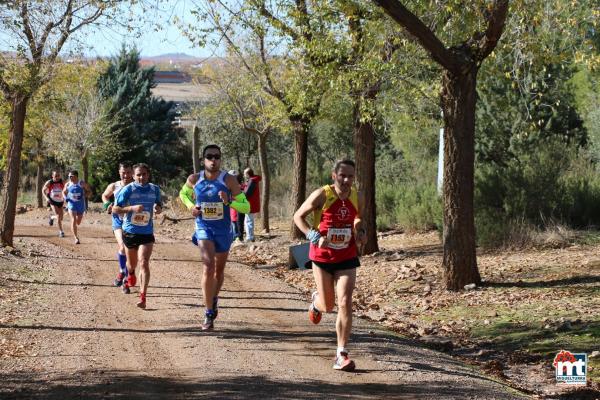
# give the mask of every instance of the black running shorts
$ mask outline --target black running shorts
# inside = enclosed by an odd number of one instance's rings
[[[62,208],[64,204],[64,202],[58,202],[51,199],[48,199],[48,205],[53,205],[57,207]]]
[[[123,242],[126,247],[130,249],[136,248],[142,245],[155,242],[154,234],[135,234],[124,232],[123,235]]]
[[[336,263],[326,263],[318,261],[312,261],[312,265],[313,264],[332,275],[337,271],[345,270],[350,269],[354,269],[360,266],[360,262],[358,256],[353,258]]]

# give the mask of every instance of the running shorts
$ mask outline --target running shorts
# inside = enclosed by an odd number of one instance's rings
[[[140,246],[145,244],[154,243],[155,239],[153,234],[135,234],[123,232],[123,242],[126,247],[130,249],[136,248]]]
[[[350,269],[354,269],[360,266],[360,262],[358,257],[353,258],[349,259],[336,263],[326,263],[313,260],[311,263],[332,275],[337,271],[345,270]]]
[[[229,251],[233,240],[233,235],[231,230],[222,233],[216,234],[210,229],[196,229],[193,237],[197,240],[209,240],[214,242],[215,248],[215,253],[223,253]]]
[[[57,207],[62,208],[64,204],[64,201],[58,202],[51,199],[48,199],[48,205],[53,205]]]

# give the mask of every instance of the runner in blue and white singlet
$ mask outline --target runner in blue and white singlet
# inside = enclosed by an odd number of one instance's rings
[[[192,216],[196,217],[195,230],[192,240],[199,247],[203,269],[202,285],[204,301],[206,307],[204,323],[201,330],[212,330],[218,314],[218,295],[224,281],[224,271],[233,237],[230,225],[230,207],[241,213],[249,213],[250,205],[241,189],[237,178],[221,169],[221,149],[215,145],[208,145],[203,149],[204,169],[201,173],[190,175],[180,191],[180,199],[191,211]]]
[[[155,240],[153,233],[153,215],[162,212],[160,187],[149,182],[150,171],[148,165],[141,163],[134,166],[134,182],[129,184],[120,190],[113,207],[113,212],[125,214],[122,227],[123,233],[123,242],[126,248],[128,276],[122,287],[124,293],[129,293],[131,287],[135,286],[136,281],[135,270],[139,262],[141,270],[140,275],[140,299],[136,306],[146,309],[146,295],[150,277],[150,267],[149,262]]]
[[[88,184],[82,180],[79,180],[77,171],[73,170],[68,175],[69,179],[63,191],[67,205],[67,209],[71,218],[71,230],[75,238],[75,243],[79,245],[80,241],[77,232],[77,226],[81,224],[85,210],[85,202],[87,197],[91,194],[91,190]]]
[[[161,205],[161,199],[160,190],[158,186],[151,183],[142,184],[134,182],[121,189],[116,199],[115,204],[119,209],[141,205],[142,209],[129,209],[125,214],[123,221],[122,227],[124,234],[135,235],[153,235],[153,225],[154,205]]]
[[[133,175],[132,164],[128,162],[123,162],[119,164],[119,175],[121,179],[113,183],[109,184],[102,195],[103,206],[109,215],[111,213],[112,229],[118,245],[118,250],[117,257],[119,265],[119,271],[116,278],[113,282],[115,286],[120,287],[127,276],[126,255],[125,246],[123,242],[123,233],[122,229],[123,215],[112,211],[114,203],[110,200],[114,196],[115,201],[121,189],[133,181]]]

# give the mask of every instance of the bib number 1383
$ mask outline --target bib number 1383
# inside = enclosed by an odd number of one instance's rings
[[[348,247],[351,237],[351,228],[329,228],[327,234],[328,243],[329,241],[328,247],[334,249],[343,249]]]

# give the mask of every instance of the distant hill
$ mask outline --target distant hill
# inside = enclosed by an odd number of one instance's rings
[[[226,59],[221,57],[197,57],[182,53],[169,53],[148,57],[142,56],[140,62],[143,67],[153,66],[158,70],[186,70],[200,68],[206,65],[211,65],[214,67],[218,67],[226,63]]]
[[[177,62],[183,62],[187,63],[194,62],[200,62],[203,58],[192,56],[185,53],[166,53],[168,54],[163,54],[155,56],[141,56],[142,60],[146,61],[161,62],[170,62],[168,61]]]

